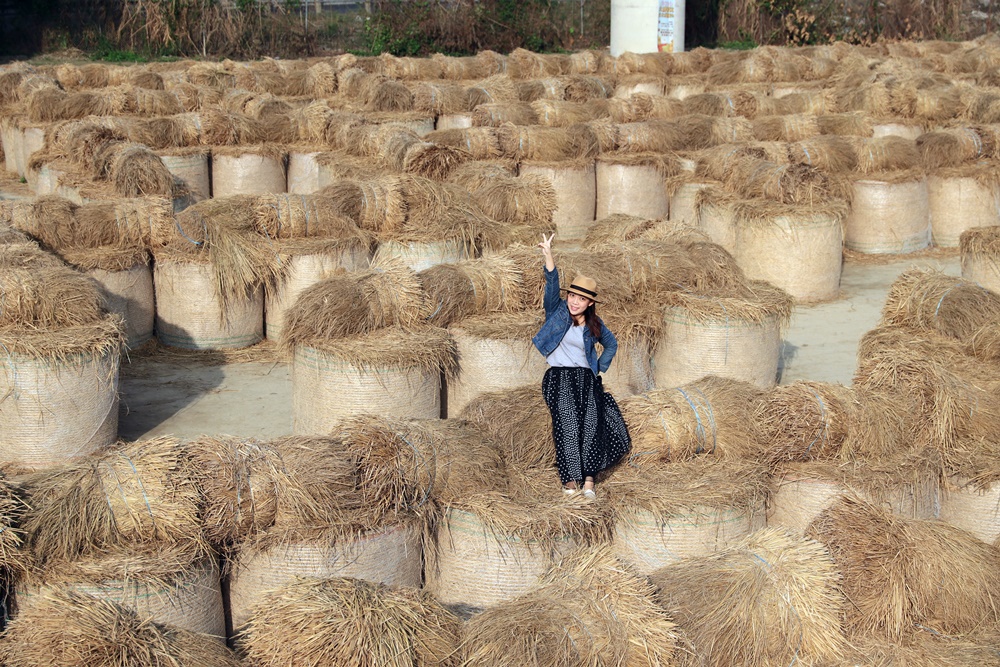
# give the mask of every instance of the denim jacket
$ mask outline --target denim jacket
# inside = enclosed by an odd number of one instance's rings
[[[560,296],[558,268],[551,272],[543,268],[546,280],[543,304],[545,312],[545,322],[532,341],[541,354],[546,357],[556,349],[571,326],[572,320],[567,304]],[[588,328],[584,329],[584,347],[587,360],[594,374],[607,371],[617,351],[617,341],[614,335],[602,322],[600,340],[596,341]],[[603,350],[599,358],[596,353],[595,342],[601,343]]]

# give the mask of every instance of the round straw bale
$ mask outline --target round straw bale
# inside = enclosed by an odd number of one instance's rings
[[[564,99],[568,101],[583,102],[593,99],[604,99],[610,97],[614,92],[614,85],[610,79],[598,76],[577,75],[569,76],[566,81],[564,91]]]
[[[854,392],[850,387],[820,382],[798,381],[790,384],[777,386],[768,393],[759,417],[762,442],[766,443],[764,452],[768,459],[777,462],[836,458],[847,436],[852,420],[860,417],[856,410]]]
[[[201,140],[204,145],[221,146],[261,143],[267,134],[265,122],[240,114],[228,112],[220,108],[209,107],[201,110],[198,115],[201,126]]]
[[[747,461],[720,461],[704,459],[664,465],[656,468],[638,469],[628,466],[616,470],[597,488],[607,494],[615,520],[613,547],[618,556],[644,574],[683,558],[706,556],[733,545],[737,541],[764,526],[764,502],[766,494],[766,471],[762,465]]]
[[[522,48],[516,48],[507,56],[507,70],[512,78],[528,79],[549,76],[556,76],[570,72],[570,56],[562,54],[538,54]]]
[[[419,277],[431,311],[428,321],[439,326],[447,326],[456,321],[475,315],[484,315],[490,313],[511,313],[523,307],[524,300],[522,279],[513,261],[502,256],[490,255],[480,259],[468,260],[451,264],[439,264],[420,272]]]
[[[49,329],[62,328],[95,323],[102,319],[103,303],[97,285],[78,272],[67,267],[55,265],[32,267],[12,265],[5,266],[0,278],[0,290],[4,295],[4,307],[0,313],[0,327],[7,328],[16,326]]]
[[[438,116],[468,111],[468,99],[465,86],[448,82],[422,81],[412,87],[414,98],[413,109],[430,112]]]
[[[811,115],[782,115],[778,116],[763,116],[755,118],[752,122],[753,137],[761,141],[779,141],[792,142],[814,137],[820,134],[820,129],[815,117]]]
[[[846,137],[835,135],[823,135],[791,143],[788,147],[789,162],[808,165],[829,173],[840,173],[853,171],[857,165],[857,150],[851,141]]]
[[[72,561],[107,550],[161,544],[202,544],[202,530],[198,515],[198,492],[186,474],[177,440],[162,437],[112,448],[92,457],[24,477],[19,481],[31,502],[22,522],[26,542],[40,568],[51,562]]]
[[[168,664],[180,667],[196,667],[200,665],[215,665],[219,667],[237,667],[241,662],[218,638],[152,622],[147,618],[111,602],[68,590],[56,589],[39,599],[38,604],[11,623],[0,645],[0,652],[6,664],[16,667],[40,666],[55,667],[74,667],[85,664],[95,667],[116,667],[123,664],[150,665]]]
[[[336,425],[340,420],[358,412],[383,412],[389,416],[431,418],[440,416],[440,386],[442,374],[453,375],[458,363],[454,341],[445,330],[434,327],[409,328],[387,327],[364,335],[348,338],[320,339],[310,343],[295,342],[293,361],[293,429],[298,433],[320,433]],[[289,337],[293,328],[289,325]]]
[[[714,293],[699,294],[676,291],[664,293],[664,328],[654,350],[655,385],[662,388],[679,386],[707,375],[714,375],[747,381],[767,389],[775,384],[780,353],[780,331],[791,314],[791,297],[783,290],[758,281],[748,281],[738,289],[719,289]],[[689,349],[699,351],[690,353],[683,351]]]
[[[702,454],[727,459],[757,458],[766,444],[757,425],[764,405],[765,392],[746,382],[709,376],[687,385],[671,389],[659,389],[625,399],[621,403],[622,412],[628,425],[633,444],[630,461],[633,466],[657,466],[664,461],[682,461]]]
[[[301,580],[265,594],[254,608],[239,640],[242,651],[252,665],[268,665],[280,660],[336,666],[375,667],[408,667],[412,665],[457,665],[456,651],[459,634],[459,620],[430,595],[414,589],[394,588],[358,579],[334,578]]]
[[[550,162],[568,159],[592,157],[597,153],[597,140],[585,125],[566,128],[531,126],[517,126],[508,123],[497,128],[497,137],[503,157],[520,162],[524,160]]]
[[[481,104],[477,105],[472,112],[472,122],[473,126],[501,127],[505,122],[517,125],[535,125],[538,120],[532,105],[524,102],[501,102]]]
[[[552,437],[551,416],[543,398],[540,381],[519,388],[483,394],[470,402],[459,416],[484,428],[499,446],[507,461],[529,466],[555,466],[555,452]]]
[[[863,177],[852,181],[851,209],[844,222],[844,243],[846,248],[866,254],[904,254],[921,250],[929,245],[931,233],[928,198],[927,181],[920,169],[900,172],[883,172],[868,178]]]
[[[865,174],[870,174],[878,172],[914,169],[920,167],[922,163],[921,156],[914,141],[902,137],[889,135],[866,140],[857,144],[858,171]]]
[[[734,208],[735,238],[735,259],[749,279],[766,281],[784,290],[798,302],[815,302],[835,298],[839,292],[842,262],[843,231],[841,226],[849,208],[841,201],[816,202],[804,205],[763,204],[756,200],[736,204]]]
[[[766,529],[753,534],[724,551],[701,558],[691,558],[660,568],[651,574],[652,583],[660,590],[660,601],[692,641],[693,649],[704,665],[717,666],[728,665],[734,660],[743,664],[783,664],[789,661],[839,661],[848,647],[840,622],[848,602],[840,588],[840,575],[827,549],[816,541],[794,537],[780,530]]]
[[[496,128],[488,128],[484,127],[472,128],[468,128],[443,130],[439,129],[425,135],[424,140],[430,142],[467,151],[476,160],[490,160],[500,158],[502,154]]]
[[[908,327],[917,330],[932,330],[963,343],[970,342],[975,333],[988,325],[995,326],[1000,318],[1000,296],[972,282],[946,275],[937,270],[914,268],[903,272],[891,285],[882,312],[881,325]]]
[[[960,238],[962,278],[974,282],[996,293],[1000,293],[1000,262],[997,257],[1000,253],[1000,226],[992,226],[968,229],[961,233]]]
[[[576,240],[581,239],[594,220],[596,201],[596,169],[593,161],[584,161],[564,161],[552,163],[536,162],[525,162],[520,165],[519,175],[523,176],[536,174],[545,178],[551,183],[556,195],[556,205],[553,215],[556,231],[563,240]]]
[[[966,128],[941,129],[921,134],[916,141],[916,146],[922,157],[924,166],[928,169],[936,169],[944,167],[956,167],[994,154],[996,138],[993,133],[982,127],[964,127]]]
[[[425,320],[429,313],[428,304],[416,274],[398,263],[384,263],[368,271],[354,272],[330,277],[304,290],[287,313],[285,331],[286,344],[290,346],[317,344],[332,338],[342,338],[367,333],[389,326],[412,326]]]
[[[520,466],[507,469],[507,484],[498,491],[480,491],[450,502],[441,521],[432,547],[426,551],[425,587],[446,605],[455,605],[469,611],[491,607],[528,590],[547,569],[576,546],[593,544],[607,539],[609,527],[607,517],[596,504],[587,502],[581,495],[567,496],[559,486],[557,474],[550,468],[527,468]]]
[[[654,219],[666,218],[669,211],[669,199],[665,180],[677,172],[677,161],[666,156],[654,154],[634,155],[602,155],[597,159],[595,171],[596,183],[596,217],[601,218],[618,213]]]
[[[335,577],[350,577],[393,586],[419,587],[421,579],[421,524],[412,518],[404,517],[371,530],[362,529],[352,523],[332,522],[282,530],[275,527],[243,548],[233,564],[231,584],[231,610],[233,627],[238,630],[244,628],[254,615],[257,607],[269,592],[295,583],[300,578],[329,579]]]
[[[155,195],[172,196],[174,179],[170,172],[157,155],[144,145],[138,144],[122,144],[115,152],[110,164],[110,179],[113,183],[117,192],[123,197],[132,198]]]
[[[528,664],[549,667],[573,664],[624,664],[642,666],[675,664],[682,640],[674,624],[654,601],[652,586],[605,548],[584,548],[571,553],[542,576],[541,583],[515,599],[506,601],[471,618],[465,627],[461,649],[462,663],[498,667],[511,667]]]
[[[553,224],[553,218],[558,202],[555,190],[549,180],[537,174],[530,174],[525,176],[489,179],[473,192],[473,199],[488,217],[509,225],[527,224],[541,231],[549,229]]]
[[[898,640],[911,634],[919,626],[931,627],[948,634],[961,634],[997,621],[997,611],[994,604],[1000,585],[1000,551],[962,530],[937,521],[922,521],[898,517],[856,498],[844,497],[826,510],[810,527],[809,536],[826,544],[843,576],[843,591],[852,604],[846,608],[845,623],[849,634]]]
[[[821,134],[828,135],[871,137],[874,132],[871,123],[864,114],[852,113],[843,114],[822,114],[817,116],[817,121]]]
[[[997,179],[995,166],[988,163],[961,167],[940,169],[928,175],[928,202],[931,225],[931,234],[934,245],[941,247],[959,247],[961,232],[974,227],[988,227],[1000,223],[1000,183]]]
[[[158,152],[157,155],[173,178],[173,185],[175,197],[185,194],[193,204],[209,197],[211,172],[209,162],[209,150],[201,147],[193,147],[186,149],[168,149]]]

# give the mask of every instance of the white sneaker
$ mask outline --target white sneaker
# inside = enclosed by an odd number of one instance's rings
[[[583,492],[584,497],[589,500],[595,500],[597,496],[594,489],[585,489]]]
[[[579,489],[564,488],[563,490],[565,495],[570,496],[574,495],[574,494],[578,493]]]

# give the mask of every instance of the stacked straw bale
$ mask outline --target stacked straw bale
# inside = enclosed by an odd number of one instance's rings
[[[961,268],[963,278],[976,283],[995,293],[1000,293],[1000,264],[997,260],[999,246],[997,242],[1000,225],[964,230],[960,236]]]
[[[679,663],[684,640],[666,612],[656,603],[652,586],[604,548],[578,550],[565,558],[541,577],[539,584],[517,597],[473,617],[465,624],[460,651],[462,664],[507,667],[529,664],[544,667],[575,664],[671,665]]]
[[[794,537],[775,528],[754,533],[726,550],[706,557],[688,558],[656,570],[649,577],[659,591],[660,601],[691,641],[701,664],[717,666],[733,664],[782,665],[798,661],[837,664],[849,646],[842,630],[842,618],[848,605],[840,586],[840,573],[826,548],[816,541]]]
[[[415,665],[458,665],[456,650],[459,640],[459,620],[429,595],[414,589],[394,588],[357,579],[333,578],[329,579],[305,579],[267,593],[252,613],[251,619],[239,640],[239,646],[249,665],[270,665],[283,661],[299,664],[348,665],[359,667],[409,667]]]

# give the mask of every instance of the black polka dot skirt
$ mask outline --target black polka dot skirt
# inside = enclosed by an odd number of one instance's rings
[[[602,382],[589,368],[551,367],[545,373],[542,385],[543,395],[552,417],[553,436],[560,479],[563,484],[573,481],[581,482],[587,477],[592,477],[620,461],[630,451],[631,441],[625,423],[618,406],[611,394],[604,391]]]

